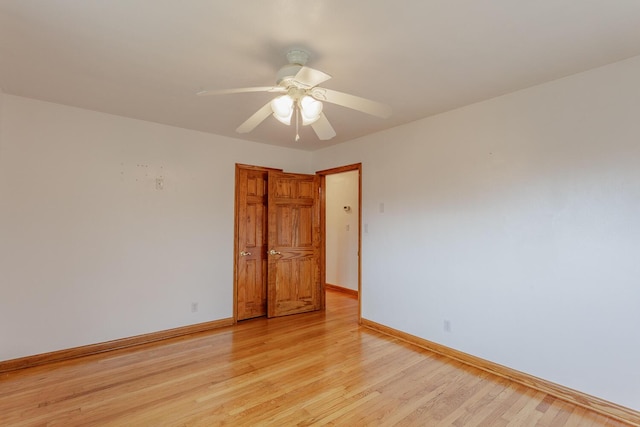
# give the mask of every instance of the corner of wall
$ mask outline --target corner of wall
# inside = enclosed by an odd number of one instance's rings
[[[0,155],[2,151],[2,140],[3,128],[4,98],[4,92],[1,86],[0,89]]]

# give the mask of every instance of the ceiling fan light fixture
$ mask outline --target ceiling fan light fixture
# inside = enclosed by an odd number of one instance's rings
[[[302,124],[305,125],[309,125],[317,121],[322,113],[323,103],[307,95],[302,98],[299,102],[300,112],[301,110]]]
[[[287,54],[288,64],[282,67],[277,73],[277,82],[275,86],[250,87],[230,89],[199,91],[197,95],[217,95],[253,92],[260,92],[277,93],[281,95],[265,104],[257,111],[247,119],[235,130],[239,133],[247,133],[252,131],[272,114],[282,124],[290,126],[295,113],[296,139],[299,140],[298,131],[300,125],[310,125],[320,140],[329,140],[337,135],[323,112],[324,102],[345,107],[381,118],[387,118],[391,116],[391,108],[387,105],[361,97],[318,86],[331,78],[330,74],[305,66],[309,58],[309,53],[302,49],[292,49]]]
[[[277,120],[286,125],[290,125],[294,107],[293,109],[294,104],[293,99],[288,95],[284,95],[271,100],[271,107],[273,111],[273,115]]]

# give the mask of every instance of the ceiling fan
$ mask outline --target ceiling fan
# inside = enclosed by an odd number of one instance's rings
[[[329,140],[337,134],[322,111],[324,102],[336,104],[382,118],[388,118],[391,114],[391,108],[385,104],[318,86],[332,77],[321,71],[305,66],[310,54],[301,49],[292,49],[287,54],[288,63],[277,72],[276,86],[252,87],[217,90],[203,90],[196,94],[202,96],[254,92],[268,92],[280,94],[262,107],[236,129],[237,133],[246,133],[250,132],[271,115],[284,124],[290,125],[295,117],[296,131],[295,141],[299,141],[298,128],[301,121],[302,126],[310,125],[320,140]]]

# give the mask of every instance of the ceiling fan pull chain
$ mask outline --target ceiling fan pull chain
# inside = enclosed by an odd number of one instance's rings
[[[296,109],[296,132],[295,141],[298,142],[300,138],[299,133],[299,120],[300,110],[297,106]]]

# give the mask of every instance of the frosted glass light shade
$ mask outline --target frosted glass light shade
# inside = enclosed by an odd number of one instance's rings
[[[323,104],[319,101],[309,96],[304,96],[299,102],[299,103],[303,125],[308,125],[313,123],[319,119],[322,112]]]
[[[293,99],[288,95],[284,95],[271,100],[271,107],[273,111],[273,116],[279,121],[286,125],[290,125],[293,112]]]

